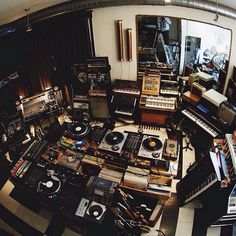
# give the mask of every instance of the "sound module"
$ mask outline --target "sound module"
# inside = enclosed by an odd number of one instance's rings
[[[51,89],[38,94],[37,94],[31,97],[25,98],[21,100],[22,108],[22,112],[24,120],[25,121],[29,121],[41,115],[46,114],[48,114],[47,115],[58,111],[59,110],[59,106],[57,101],[55,98],[54,91]]]

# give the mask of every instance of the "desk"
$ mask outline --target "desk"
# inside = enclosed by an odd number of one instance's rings
[[[153,126],[148,126],[150,127],[149,129],[147,125],[147,128],[143,128],[142,130],[144,134],[156,136],[160,136],[158,137],[163,140],[168,138],[168,136],[165,128],[156,128]],[[161,171],[161,174],[167,176],[173,176],[173,177],[177,176],[178,165],[178,159],[175,161],[171,161],[170,159],[170,169],[167,171]],[[139,130],[139,126],[137,125],[130,125],[122,126],[122,124],[117,122],[115,128],[113,129],[122,132],[127,131],[136,132]],[[162,157],[159,158],[162,159]]]
[[[88,191],[88,181],[91,177],[83,174],[83,170],[79,164],[76,168],[69,168],[69,166],[61,165],[60,163],[62,156],[67,155],[68,148],[62,147],[57,147],[60,142],[56,144],[48,144],[39,156],[37,152],[38,159],[37,160],[32,157],[29,157],[33,159],[27,159],[29,155],[25,154],[19,161],[13,169],[12,176],[13,174],[12,181],[22,187],[27,191],[31,191],[37,198],[45,204],[55,209],[62,211],[63,214],[75,221],[80,221],[82,217],[75,216],[76,210],[80,203],[82,197],[90,198],[93,202],[93,196],[91,199],[91,192]],[[112,204],[108,204],[107,209],[110,209],[114,207],[113,203],[121,202],[126,207],[122,209],[129,208],[125,205],[128,198],[127,193],[131,193],[135,198],[135,202],[139,204],[144,203],[153,210],[157,208],[159,204],[163,205],[164,201],[169,198],[171,189],[171,175],[173,176],[177,175],[178,161],[170,161],[170,167],[168,171],[157,172],[167,177],[160,176],[158,179],[165,186],[169,188],[169,191],[164,190],[152,191],[148,190],[144,191],[126,186],[121,182],[119,186],[114,193]],[[85,138],[85,142],[88,148],[84,153],[78,152],[74,149],[69,151],[68,161],[72,161],[75,156],[81,163],[85,155],[98,155],[94,157],[98,165],[102,164],[101,169],[105,166],[112,164],[115,166],[120,163],[125,172],[127,165],[131,165],[131,161],[127,160],[122,163],[122,156],[103,152],[100,150],[96,150],[91,153],[91,147],[95,147],[91,140],[92,137],[89,138]],[[167,138],[167,134],[164,128],[157,129],[156,127],[141,127],[137,125],[125,125],[121,123],[116,123],[113,132],[132,132],[143,131],[143,134],[153,136],[157,136],[162,140]],[[145,214],[146,219],[151,226],[156,219],[152,220],[149,220],[151,214],[150,212]],[[137,213],[133,213],[131,208],[131,215],[135,220],[140,221],[142,220]],[[48,149],[55,150],[59,153],[55,160]],[[31,163],[27,170],[23,169],[27,164],[27,162]],[[143,169],[143,172],[150,171],[149,169]],[[129,217],[127,213],[123,213],[125,217]],[[125,194],[118,194],[121,190]],[[103,160],[103,162],[98,161],[98,159]],[[92,222],[95,220],[87,219]],[[162,155],[157,158],[161,159]],[[100,220],[96,223],[100,224]],[[51,186],[53,191],[51,193]],[[82,220],[87,220],[83,218]]]

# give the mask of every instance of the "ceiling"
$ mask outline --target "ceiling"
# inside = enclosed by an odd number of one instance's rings
[[[234,9],[236,9],[236,1],[234,0],[218,0],[218,1],[219,4],[224,5],[230,7]],[[211,2],[216,2],[214,3],[218,2],[216,0],[208,0]]]
[[[22,17],[26,15],[25,9],[29,7],[29,14],[38,11],[61,3],[73,1],[74,0],[2,0],[4,1],[0,1],[0,25],[2,25],[13,21]],[[219,4],[223,5],[236,9],[236,1],[234,0],[218,0]],[[217,0],[209,0],[212,2],[217,2]]]
[[[69,0],[4,0],[0,1],[0,25],[2,25],[10,22],[20,18],[26,15],[25,9],[30,9],[28,14],[38,11],[61,3],[71,1]]]

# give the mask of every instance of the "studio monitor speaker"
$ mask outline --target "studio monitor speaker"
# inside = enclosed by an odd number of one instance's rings
[[[128,61],[132,61],[132,29],[128,28],[130,29],[127,29],[127,57]]]
[[[123,33],[122,20],[118,20],[117,23],[117,28],[118,44],[118,48],[119,60],[122,61],[124,60],[124,52],[122,51],[124,51],[123,47],[124,49],[123,42]]]

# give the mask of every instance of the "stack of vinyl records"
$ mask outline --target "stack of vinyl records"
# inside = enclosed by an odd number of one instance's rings
[[[98,176],[99,177],[109,180],[113,181],[119,184],[120,184],[123,176],[123,172],[117,171],[119,170],[115,170],[105,167],[103,168],[102,169]]]
[[[131,166],[128,166],[125,173],[124,178],[124,186],[137,189],[146,191],[147,190],[148,182],[148,178],[149,172],[148,170],[135,167]]]
[[[171,185],[172,179],[168,177],[157,175],[151,174],[150,177],[148,185],[148,191],[158,192],[162,191],[161,192],[169,194],[171,191]]]

